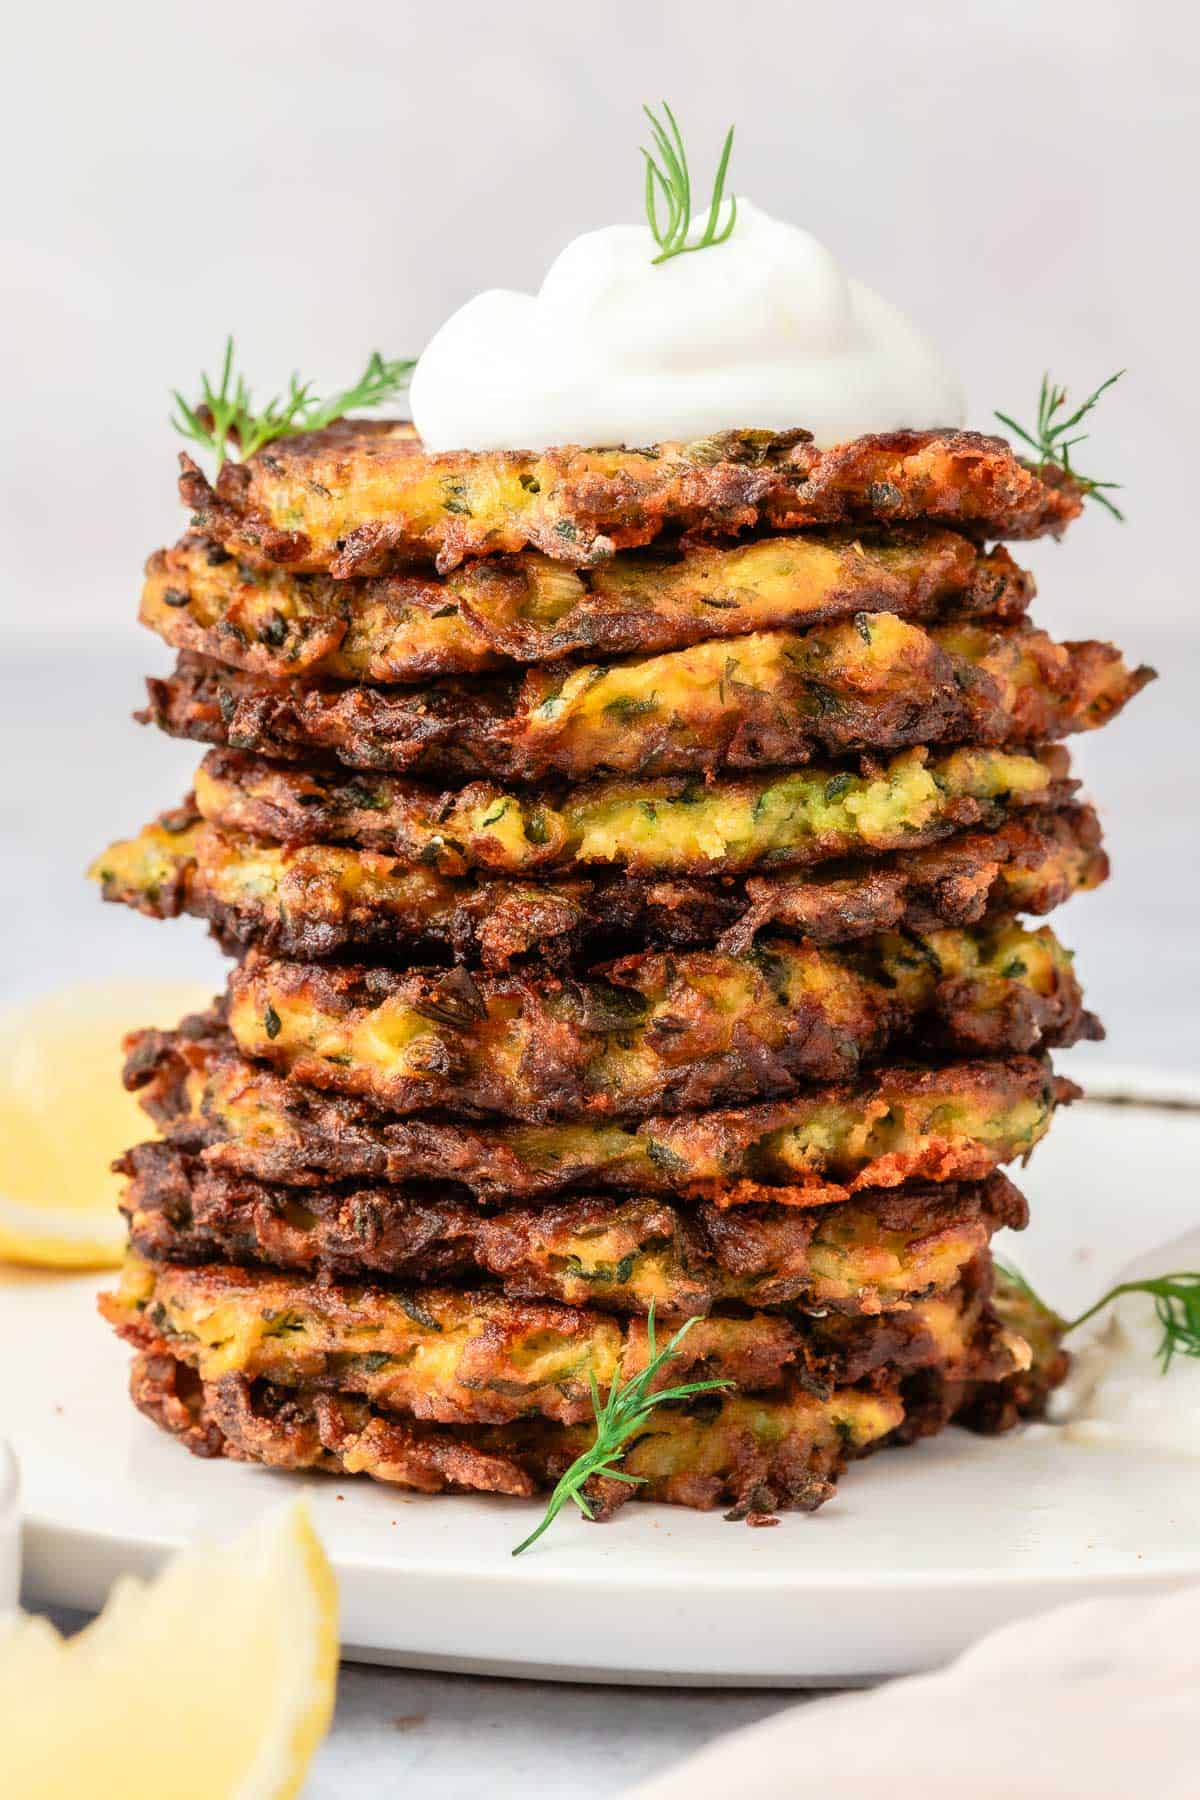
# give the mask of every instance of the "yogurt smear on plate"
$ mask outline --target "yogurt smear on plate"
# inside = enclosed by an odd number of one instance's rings
[[[1158,1352],[1163,1336],[1153,1297],[1144,1293],[1121,1295],[1096,1322],[1084,1340],[1071,1343],[1072,1365],[1068,1380],[1051,1398],[1047,1414],[1051,1421],[1065,1426],[1067,1437],[1083,1443],[1124,1445],[1200,1456],[1200,1358],[1177,1352],[1165,1377]],[[1120,1273],[1118,1281],[1144,1279],[1183,1269],[1200,1269],[1200,1233],[1198,1229],[1136,1260]]]

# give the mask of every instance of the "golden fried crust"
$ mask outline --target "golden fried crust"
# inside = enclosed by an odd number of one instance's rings
[[[520,451],[426,455],[409,424],[345,419],[321,431],[277,441],[243,464],[225,463],[213,488],[187,454],[181,455],[180,493],[196,527],[247,563],[348,577],[380,574],[404,562],[432,561],[443,574],[470,558],[534,549],[574,567],[594,567],[619,550],[648,545],[666,530],[702,538],[846,523],[894,524],[918,519],[992,538],[1027,538],[1060,533],[1082,508],[1074,483],[1045,479],[1018,461],[1003,439],[959,431],[899,432],[867,436],[821,451],[800,432],[729,431],[687,445],[667,443],[643,450],[564,447],[537,454]]]
[[[1002,628],[963,623],[927,629],[882,612],[799,633],[759,633],[615,665],[594,664],[529,671],[521,681],[449,682],[412,690],[330,684],[282,685],[183,653],[173,676],[148,681],[149,719],[174,736],[226,744],[282,759],[334,758],[350,767],[443,778],[528,782],[802,766],[822,757],[955,743],[1022,744],[1052,740],[1105,725],[1154,675],[1148,668],[1129,670],[1113,646],[1088,641],[1059,644],[1028,625]]]
[[[1004,1368],[1023,1358],[1011,1336],[986,1311],[980,1319],[967,1370],[946,1374],[933,1367],[820,1397],[795,1385],[777,1395],[707,1397],[689,1407],[663,1404],[655,1413],[655,1431],[630,1444],[623,1466],[640,1484],[590,1480],[585,1490],[596,1518],[607,1518],[626,1498],[641,1498],[702,1508],[731,1505],[730,1518],[753,1518],[788,1508],[812,1510],[830,1496],[848,1459],[936,1432],[955,1419],[977,1430],[1004,1430],[1041,1407],[1054,1380],[1036,1367],[1006,1375]],[[447,1427],[383,1414],[348,1394],[288,1389],[235,1376],[203,1383],[187,1365],[162,1352],[134,1359],[131,1394],[140,1410],[195,1454],[261,1462],[282,1469],[358,1474],[421,1492],[474,1491],[526,1496],[551,1485],[590,1442],[590,1426],[563,1426],[540,1419],[509,1424]]]
[[[1062,805],[1074,792],[1066,751],[1053,745],[1031,752],[967,748],[932,755],[922,747],[879,760],[745,777],[616,780],[583,785],[557,796],[477,783],[441,794],[400,778],[285,766],[230,750],[211,752],[196,771],[195,802],[202,817],[222,830],[293,844],[352,844],[454,877],[476,868],[523,875],[617,867],[637,875],[723,875],[918,849],[972,826],[998,827],[1018,809]]]
[[[130,1389],[137,1408],[195,1454],[257,1462],[281,1469],[365,1475],[388,1484],[421,1492],[490,1492],[524,1497],[551,1486],[591,1440],[591,1428],[534,1420],[516,1424],[449,1427],[386,1415],[347,1394],[292,1390],[235,1376],[203,1383],[186,1364],[161,1351],[135,1358]],[[656,1409],[654,1430],[631,1443],[622,1465],[639,1483],[591,1480],[585,1490],[595,1519],[607,1518],[629,1497],[706,1509],[726,1504],[732,1518],[790,1508],[812,1511],[830,1497],[847,1460],[896,1435],[905,1411],[896,1385],[879,1384],[867,1389],[845,1389],[824,1400],[799,1388],[749,1400],[735,1394],[710,1401],[702,1410],[663,1405]]]
[[[100,1296],[100,1311],[120,1334],[143,1351],[173,1353],[209,1382],[229,1376],[359,1395],[384,1410],[447,1423],[501,1423],[537,1416],[572,1425],[592,1418],[593,1382],[603,1398],[616,1378],[643,1372],[652,1357],[649,1321],[545,1302],[510,1299],[490,1289],[380,1286],[307,1280],[269,1271],[212,1264],[200,1268],[149,1264],[131,1253],[116,1291]],[[747,1393],[770,1391],[790,1381],[821,1395],[886,1372],[891,1376],[933,1366],[947,1373],[971,1368],[976,1328],[985,1305],[986,1268],[946,1292],[876,1316],[714,1312],[696,1320],[675,1356],[652,1380],[653,1390],[692,1380],[725,1380]],[[1029,1363],[1028,1352],[1008,1358],[1005,1374]]]
[[[1038,809],[1014,815],[992,832],[968,832],[927,848],[900,852],[877,862],[830,868],[811,873],[750,877],[744,887],[747,908],[727,930],[719,947],[737,952],[746,949],[763,928],[807,936],[820,943],[843,942],[889,930],[930,931],[942,926],[997,923],[1019,913],[1046,914],[1077,893],[1090,891],[1107,880],[1109,869],[1096,813],[1088,806],[1069,805],[1056,809]]]
[[[1008,1430],[1022,1418],[1040,1416],[1050,1393],[1066,1379],[1072,1361],[1063,1344],[1068,1325],[1023,1284],[998,1266],[994,1269],[991,1299],[995,1316],[1003,1328],[1021,1336],[1028,1345],[1031,1359],[1028,1368],[996,1387],[984,1382],[966,1384],[958,1403],[962,1422],[977,1431],[992,1433]]]
[[[762,630],[798,628],[884,611],[907,619],[934,620],[950,615],[1017,621],[1032,599],[1035,584],[1001,547],[986,552],[956,532],[901,529],[890,532],[817,531],[738,544],[625,554],[597,570],[577,571],[534,552],[467,563],[443,579],[413,572],[358,581],[254,569],[196,533],[149,558],[142,594],[140,620],[173,646],[271,680],[330,679],[384,684],[422,681],[438,675],[468,675],[514,663],[546,665],[568,656],[665,652]]]
[[[1017,814],[993,833],[965,833],[940,845],[826,873],[778,874],[754,878],[639,880],[621,875],[533,882],[469,876],[454,878],[375,852],[330,845],[286,846],[208,826],[188,801],[129,840],[114,842],[91,865],[104,897],[160,919],[187,913],[209,920],[220,944],[234,952],[251,945],[301,960],[319,960],[357,949],[389,959],[432,950],[497,971],[535,955],[557,967],[585,966],[639,947],[686,949],[710,945],[743,955],[763,928],[832,945],[896,929],[931,931],[943,926],[997,923],[1019,912],[1042,914],[1103,882],[1109,869],[1094,811],[1079,806]]]
[[[534,956],[558,966],[594,962],[640,945],[685,948],[711,944],[743,916],[750,903],[741,884],[700,879],[647,882],[621,876],[539,882],[468,876],[455,878],[375,852],[330,845],[281,845],[210,827],[187,801],[131,839],[114,843],[95,860],[90,872],[106,898],[160,919],[186,912],[210,920],[217,940],[233,952],[251,944],[301,959],[321,959],[355,948],[383,955],[433,951],[498,970]]]
[[[198,1263],[214,1260],[330,1274],[339,1279],[378,1275],[418,1282],[493,1279],[512,1298],[551,1300],[624,1312],[694,1315],[728,1302],[771,1309],[796,1306],[872,1314],[953,1286],[998,1228],[1023,1228],[1028,1212],[1019,1191],[1001,1174],[984,1183],[928,1185],[862,1194],[855,1201],[811,1211],[765,1205],[724,1212],[703,1201],[689,1206],[655,1197],[584,1196],[537,1207],[514,1206],[486,1213],[465,1189],[334,1185],[307,1194],[210,1169],[200,1157],[169,1142],[139,1144],[121,1160],[129,1178],[122,1201],[133,1248],[148,1261]]]
[[[197,1014],[174,1032],[141,1031],[127,1039],[126,1084],[161,1128],[216,1169],[306,1189],[337,1181],[453,1182],[501,1205],[578,1189],[706,1199],[721,1208],[750,1204],[813,1206],[841,1202],[868,1188],[922,1181],[984,1180],[1003,1164],[1029,1152],[1047,1131],[1055,1108],[1080,1091],[1036,1058],[957,1062],[933,1068],[890,1067],[853,1083],[750,1108],[650,1118],[635,1126],[614,1121],[504,1126],[431,1119],[387,1119],[361,1100],[305,1089],[239,1056],[217,1017]]]
[[[541,967],[476,978],[462,965],[443,974],[280,961],[251,950],[229,979],[228,1024],[242,1054],[271,1063],[301,1084],[367,1098],[396,1115],[446,1108],[536,1122],[558,1117],[634,1117],[749,1101],[792,1092],[805,1082],[847,1079],[897,1047],[995,1054],[1023,1052],[1102,1034],[1084,1008],[1070,959],[1046,926],[1032,932],[1011,924],[996,930],[883,935],[846,950],[818,947],[804,940],[760,939],[743,958],[703,951],[631,955],[585,981]]]

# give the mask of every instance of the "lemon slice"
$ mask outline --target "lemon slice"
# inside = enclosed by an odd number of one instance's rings
[[[0,1627],[0,1794],[43,1800],[69,1795],[108,1800],[150,1795],[177,1800],[281,1800],[296,1793],[333,1712],[338,1647],[335,1579],[301,1501],[272,1512],[230,1546],[184,1551],[151,1584],[123,1576],[98,1619],[68,1642],[43,1619],[17,1614]]]
[[[153,1134],[147,1116],[121,1085],[122,1036],[137,1026],[167,1026],[209,1003],[212,991],[189,983],[124,983],[68,989],[0,1014],[0,1260],[56,1266],[112,1266],[120,1261],[125,1226],[115,1206],[121,1183],[108,1167],[115,1155]]]

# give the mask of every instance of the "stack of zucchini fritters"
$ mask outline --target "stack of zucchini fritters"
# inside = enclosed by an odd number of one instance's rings
[[[993,540],[1056,533],[1080,511],[1079,492],[1018,462],[1001,440],[957,432],[895,433],[821,451],[798,433],[731,432],[682,447],[425,456],[409,426],[349,420],[224,465],[214,487],[183,458],[192,533],[150,560],[141,616],[180,653],[174,674],[149,683],[154,723],[210,745],[185,804],[97,860],[104,894],[154,915],[200,914],[238,961],[213,1011],[130,1039],[127,1075],[163,1134],[125,1157],[131,1255],[104,1314],[136,1347],[134,1401],[197,1453],[371,1475],[406,1487],[530,1494],[552,1483],[593,1439],[593,1395],[646,1366],[651,1306],[659,1337],[699,1314],[660,1383],[726,1379],[728,1390],[656,1408],[615,1479],[588,1490],[599,1513],[632,1494],[752,1517],[821,1503],[848,1458],[961,1421],[995,1430],[1036,1409],[1064,1364],[1050,1320],[994,1280],[988,1241],[1026,1211],[1001,1166],[1031,1150],[1072,1088],[1052,1073],[1046,1050],[1097,1034],[1064,949],[1039,916],[1106,876],[1095,814],[1075,799],[1062,737],[1104,724],[1149,677],[1098,642],[1058,644],[1026,620],[1033,582]]]

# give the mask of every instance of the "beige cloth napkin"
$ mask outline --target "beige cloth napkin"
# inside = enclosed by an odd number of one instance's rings
[[[811,1702],[718,1740],[697,1756],[632,1791],[641,1800],[802,1800],[1101,1800],[1200,1800],[1200,1585],[1167,1594],[1078,1603],[1008,1626],[988,1636],[943,1671],[890,1683],[873,1691]]]

